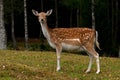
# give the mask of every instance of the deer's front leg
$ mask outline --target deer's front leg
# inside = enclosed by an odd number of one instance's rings
[[[56,49],[57,61],[57,69],[55,70],[59,71],[60,69],[60,55],[62,50],[62,46],[58,45],[57,44]]]

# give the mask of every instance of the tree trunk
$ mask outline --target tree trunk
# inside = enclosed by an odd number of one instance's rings
[[[120,45],[119,47],[119,59],[120,57]]]
[[[4,11],[3,0],[0,0],[0,49],[7,49],[7,40],[5,28],[4,23]]]
[[[41,11],[43,11],[43,0],[41,0]]]
[[[43,7],[43,0],[41,0],[41,10],[42,12],[44,8]],[[40,27],[40,31],[39,36],[41,39],[42,35],[42,31]]]
[[[112,6],[112,46],[114,46],[114,39],[115,41],[114,36],[114,2],[115,1],[111,0]]]
[[[110,5],[110,1],[108,0],[107,0],[107,25],[110,26],[110,7],[109,9]]]
[[[116,41],[114,42],[117,42],[117,38],[118,28],[118,0],[116,0],[115,5],[116,10],[115,8],[116,12],[115,10],[115,31],[114,29],[115,39]]]
[[[120,48],[118,43],[116,42],[118,42],[117,39],[118,34],[117,36],[118,32],[118,10],[119,12],[118,5],[118,0],[116,0],[115,4],[116,6],[115,5],[116,9],[116,10],[115,14],[116,12],[115,16],[116,18],[115,22],[116,20],[115,25],[115,39],[116,45],[118,49],[118,50],[119,54],[118,52],[120,58]]]
[[[80,19],[79,14],[79,7],[77,10],[77,27],[79,27],[79,17]]]
[[[70,14],[70,27],[72,27],[72,17],[73,9],[71,9]]]
[[[94,11],[94,7],[95,3],[94,0],[92,0],[91,4],[92,16],[92,28],[95,29],[95,18]]]
[[[55,0],[55,8],[56,20],[56,25],[54,26],[58,27],[58,4],[57,6],[58,2],[59,1]]]
[[[11,32],[13,44],[14,49],[18,50],[16,49],[18,49],[16,42],[14,29],[14,11],[13,4],[13,0],[11,0],[11,10],[12,8],[11,15]]]
[[[24,0],[24,22],[25,34],[25,47],[27,51],[28,49],[28,33],[27,20],[27,11],[26,0]]]

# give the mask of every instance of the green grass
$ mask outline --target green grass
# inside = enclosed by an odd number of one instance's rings
[[[76,54],[68,53],[62,53],[61,56],[61,70],[58,72],[56,72],[56,56],[55,52],[49,52],[31,51],[24,51],[6,50],[0,50],[0,80],[120,80],[120,59],[118,58],[112,58],[100,57],[101,71],[101,73],[99,74],[95,74],[96,70],[96,67],[95,60],[92,67],[91,73],[85,74],[84,72],[87,68],[89,60],[88,56],[84,56]]]

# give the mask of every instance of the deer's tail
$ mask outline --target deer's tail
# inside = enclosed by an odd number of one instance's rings
[[[98,32],[96,31],[95,43],[97,47],[97,48],[101,50],[101,49],[99,45],[98,38]]]

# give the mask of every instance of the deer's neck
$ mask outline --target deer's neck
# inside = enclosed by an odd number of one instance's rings
[[[42,30],[43,34],[46,38],[48,40],[50,40],[50,34],[49,29],[47,23],[40,23],[41,25]]]

